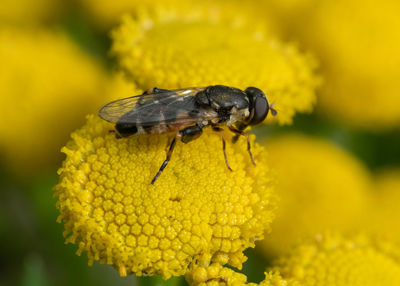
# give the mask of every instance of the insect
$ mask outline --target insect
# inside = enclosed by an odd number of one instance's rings
[[[221,85],[216,85],[205,87],[196,87],[172,90],[153,88],[146,91],[141,95],[112,101],[99,109],[99,116],[105,120],[115,124],[116,138],[126,137],[137,134],[159,134],[175,132],[175,136],[170,144],[166,158],[150,184],[154,184],[170,160],[178,138],[185,144],[199,137],[202,133],[203,128],[209,126],[221,134],[224,158],[227,168],[231,171],[225,150],[226,145],[223,126],[227,126],[231,132],[236,133],[231,141],[236,142],[239,136],[247,137],[247,147],[252,163],[256,165],[253,158],[248,134],[244,131],[247,126],[261,123],[270,111],[274,116],[278,113],[269,103],[263,91],[254,87],[248,87],[243,91],[237,88]]]

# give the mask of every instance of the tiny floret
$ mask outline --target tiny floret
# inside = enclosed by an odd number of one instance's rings
[[[207,266],[203,265],[194,264],[188,272],[185,277],[190,286],[206,286],[219,285],[223,286],[227,285],[244,286],[301,286],[295,281],[286,281],[279,273],[275,271],[265,272],[265,279],[258,284],[252,283],[247,282],[247,276],[241,273],[236,272],[232,269],[225,267],[218,263],[215,263]]]

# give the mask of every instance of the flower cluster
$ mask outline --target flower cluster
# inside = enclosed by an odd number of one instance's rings
[[[382,200],[385,209],[396,209],[388,203],[395,195],[388,193],[378,199],[371,196],[371,188],[395,190],[396,180],[379,181],[374,185],[367,169],[350,154],[325,140],[293,134],[267,141],[268,153],[250,137],[250,143],[257,166],[252,165],[244,138],[232,145],[232,134],[225,132],[227,158],[234,172],[227,169],[222,148],[221,135],[206,128],[201,137],[187,144],[178,142],[167,166],[154,185],[150,183],[165,159],[173,134],[139,135],[118,139],[110,132],[115,126],[89,114],[86,124],[72,134],[72,138],[62,150],[67,155],[59,172],[60,180],[56,187],[57,207],[60,212],[59,221],[65,222],[65,241],[78,245],[78,254],[87,253],[90,265],[95,261],[113,266],[122,275],[160,275],[164,278],[184,275],[190,285],[257,285],[247,281],[246,275],[236,272],[247,259],[243,252],[272,229],[272,235],[260,244],[268,256],[280,257],[259,285],[266,286],[335,285],[376,285],[382,281],[398,281],[400,252],[396,247],[361,236],[349,239],[336,235],[317,235],[314,241],[304,241],[285,256],[283,252],[291,249],[295,240],[331,230],[345,234],[365,226],[365,211],[372,201]],[[113,93],[115,99],[138,94],[151,87],[170,89],[221,84],[243,88],[254,85],[266,92],[270,103],[274,103],[280,115],[273,120],[281,124],[290,124],[297,113],[311,111],[315,102],[315,91],[321,80],[315,75],[316,61],[310,55],[301,53],[297,46],[277,40],[271,31],[269,20],[250,16],[258,15],[256,9],[245,9],[238,15],[239,3],[206,2],[190,1],[178,6],[174,0],[159,2],[139,1],[93,5],[91,0],[82,0],[94,14],[103,15],[105,24],[113,22],[122,11],[131,11],[112,32],[112,55],[116,58],[120,73],[106,93]],[[363,87],[362,91],[371,102],[353,109],[356,87],[383,71],[383,65],[374,57],[366,70],[364,64],[365,54],[358,54],[352,45],[344,52],[344,46],[357,30],[357,26],[345,15],[353,27],[337,36],[328,22],[334,20],[346,5],[340,0],[332,10],[329,3],[321,3],[312,8],[312,0],[289,1],[272,1],[264,6],[282,11],[289,11],[293,5],[307,14],[307,10],[327,12],[313,15],[305,22],[321,32],[312,48],[331,59],[323,62],[326,84],[321,97],[321,108],[348,120],[355,118],[354,124],[364,125],[374,121],[378,127],[396,124],[396,106],[386,107],[387,103],[378,103],[374,98],[377,88],[387,83],[383,76]],[[374,230],[375,222],[388,215],[383,211],[370,208],[369,226]],[[273,185],[281,199],[276,222],[272,223],[275,212],[275,195]],[[368,47],[369,52],[381,51],[378,44]],[[326,44],[326,37],[331,35],[335,42],[332,46]],[[397,70],[389,65],[388,73],[395,78]],[[325,95],[332,89],[340,93],[334,97]],[[356,14],[355,21],[366,22],[362,15]],[[391,85],[386,85],[387,94],[394,94]],[[378,119],[377,114],[384,109],[389,112]],[[307,42],[308,32],[302,32],[302,41]],[[339,74],[342,69],[349,73],[345,79]],[[356,41],[364,42],[364,35],[357,35]],[[372,9],[368,3],[361,9]],[[111,97],[102,97],[104,103]]]
[[[269,229],[273,214],[272,190],[270,186],[269,168],[266,164],[268,158],[261,146],[255,144],[252,136],[252,151],[258,167],[253,166],[248,155],[246,141],[241,139],[237,144],[227,144],[226,151],[233,173],[226,168],[219,134],[206,130],[202,137],[188,144],[178,143],[168,166],[154,185],[149,184],[165,158],[169,139],[167,135],[150,135],[136,136],[126,139],[117,139],[108,131],[114,127],[97,117],[89,116],[85,126],[72,134],[72,139],[63,150],[67,157],[60,171],[60,183],[56,186],[60,215],[59,219],[64,221],[66,240],[79,246],[78,252],[86,252],[90,263],[96,260],[112,265],[119,270],[122,276],[132,273],[139,275],[161,275],[166,278],[172,275],[182,275],[186,273],[191,262],[197,260],[207,264],[211,261],[222,265],[227,264],[240,268],[245,259],[243,252],[247,247],[254,247],[254,241],[263,238],[264,232]]]

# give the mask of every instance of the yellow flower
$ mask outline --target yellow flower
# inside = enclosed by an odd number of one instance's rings
[[[160,10],[156,13],[138,13],[133,17],[125,17],[121,26],[113,31],[112,36],[114,41],[112,51],[117,57],[121,66],[137,83],[140,88],[145,89],[156,86],[163,88],[178,88],[194,86],[206,86],[216,84],[223,84],[243,88],[250,86],[255,86],[265,91],[271,103],[275,103],[279,113],[277,120],[281,123],[290,123],[295,113],[311,111],[315,98],[314,90],[319,81],[314,74],[315,63],[312,57],[301,54],[294,45],[281,43],[274,39],[259,28],[262,22],[256,18],[245,18],[241,13],[238,5],[235,9],[221,11],[217,10],[207,13],[202,10],[192,10],[180,14],[176,12]]]
[[[111,98],[106,92],[115,83],[110,83],[100,65],[93,59],[79,49],[76,45],[63,35],[43,30],[33,30],[25,31],[12,29],[8,30],[2,29],[0,33],[0,59],[1,63],[0,72],[0,112],[3,118],[0,124],[0,151],[7,162],[21,175],[54,166],[62,159],[59,150],[68,139],[70,132],[82,125],[88,112],[95,112],[100,105]],[[128,96],[127,92],[122,94]]]
[[[265,143],[269,152],[269,162],[272,169],[276,171],[277,182],[276,186],[277,194],[281,199],[278,204],[276,219],[272,225],[272,232],[260,245],[268,255],[275,255],[285,251],[300,237],[311,235],[327,230],[352,231],[363,218],[369,202],[369,193],[371,182],[369,173],[363,165],[350,154],[325,140],[297,134],[289,134],[274,139]]]
[[[365,223],[365,227],[369,229],[372,234],[382,236],[387,239],[400,243],[400,233],[399,229],[400,213],[400,169],[388,169],[380,171],[376,177],[374,186],[375,190],[374,195],[373,204]]]
[[[400,52],[400,6],[400,2],[396,0],[385,0],[378,3],[372,0],[362,1],[364,0],[314,1],[312,5],[308,5],[309,9],[292,17],[290,21],[280,23],[285,26],[289,23],[288,30],[292,32],[290,36],[300,38],[303,45],[314,52],[320,60],[325,82],[319,100],[322,114],[326,114],[346,124],[353,125],[369,129],[377,129],[392,128],[400,125],[400,108],[398,80],[400,76]]]
[[[231,135],[227,133],[227,156],[234,172],[230,172],[225,165],[220,135],[206,129],[201,137],[188,144],[177,143],[171,161],[154,185],[149,184],[165,158],[168,141],[168,135],[140,135],[118,140],[109,132],[113,126],[97,117],[89,116],[86,125],[72,134],[72,140],[62,150],[67,156],[60,171],[60,183],[56,186],[60,215],[59,220],[65,222],[65,240],[79,245],[78,253],[87,252],[90,264],[96,260],[116,267],[122,276],[132,273],[136,274],[161,275],[166,278],[172,275],[184,275],[193,259],[205,263],[213,262],[240,268],[245,259],[243,252],[247,247],[254,247],[254,241],[263,238],[264,231],[269,229],[273,211],[272,190],[270,186],[269,168],[266,164],[268,157],[261,146],[254,144],[254,136],[250,136],[257,167],[253,166],[247,153],[246,140],[242,139],[236,144],[230,144]]]
[[[304,242],[292,250],[288,255],[281,257],[275,265],[274,270],[280,271],[284,279],[297,282],[303,286],[323,285],[328,286],[332,285],[339,286],[375,286],[400,285],[400,262],[397,255],[398,251],[398,247],[394,246],[389,243],[381,241],[374,241],[364,236],[358,236],[350,239],[335,235],[326,235],[322,236],[317,236],[314,241],[308,241]]]
[[[289,282],[283,279],[278,272],[265,272],[266,277],[263,281],[258,284],[254,283],[248,283],[247,278],[244,274],[236,272],[230,268],[224,267],[217,263],[215,263],[208,266],[203,266],[195,264],[186,275],[185,277],[190,286],[196,286],[212,286],[233,285],[240,286],[238,285],[257,286],[255,285],[264,286],[300,286],[295,282]]]

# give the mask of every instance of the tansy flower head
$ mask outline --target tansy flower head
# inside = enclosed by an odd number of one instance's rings
[[[184,88],[194,86],[204,86],[220,84],[242,88],[253,86],[260,88],[266,93],[271,103],[275,103],[279,112],[278,119],[280,123],[290,123],[295,113],[299,112],[311,111],[315,98],[314,90],[319,80],[313,74],[315,63],[311,56],[302,55],[293,45],[280,43],[259,29],[254,28],[260,26],[261,22],[254,18],[248,19],[238,16],[239,11],[235,9],[236,13],[220,12],[209,13],[192,10],[182,14],[161,10],[156,13],[138,13],[133,17],[125,17],[121,26],[113,31],[112,36],[114,41],[112,51],[117,57],[122,68],[137,82],[139,87],[146,89],[156,86],[163,88]]]
[[[400,125],[400,109],[398,79],[400,75],[400,29],[400,2],[396,0],[386,0],[378,2],[371,0],[353,0],[349,1],[340,0],[338,1],[316,1],[307,12],[298,17],[293,17],[290,22],[295,26],[296,35],[301,38],[303,45],[312,50],[320,60],[325,82],[319,100],[322,112],[343,123],[357,126],[368,129],[392,128]]]
[[[139,135],[117,140],[109,131],[113,126],[97,117],[89,116],[85,126],[72,134],[72,140],[62,150],[67,156],[59,173],[62,177],[56,187],[60,214],[59,219],[64,221],[66,241],[79,245],[78,253],[86,252],[91,264],[95,259],[119,269],[121,275],[134,274],[162,275],[165,279],[172,275],[182,275],[186,273],[191,262],[195,260],[206,264],[211,262],[227,264],[240,268],[245,259],[243,250],[254,245],[254,241],[263,238],[264,231],[269,229],[272,216],[270,177],[266,162],[268,158],[262,147],[254,143],[254,136],[251,137],[253,154],[258,166],[253,166],[248,155],[246,141],[241,139],[235,144],[227,144],[227,155],[234,173],[227,170],[224,160],[220,135],[206,129],[201,137],[187,144],[177,143],[171,161],[154,185],[149,184],[165,158],[169,139],[167,135]],[[230,134],[226,141],[230,142]]]
[[[323,139],[313,138],[298,134],[288,134],[266,142],[270,154],[269,161],[276,173],[276,184],[277,194],[280,198],[276,219],[272,225],[273,232],[260,244],[270,255],[283,252],[300,237],[314,234],[326,230],[333,229],[343,231],[350,231],[360,222],[368,205],[369,191],[371,183],[369,174],[365,167],[350,154]]]
[[[103,101],[102,96],[106,77],[101,67],[97,62],[82,51],[64,35],[43,30],[20,30],[2,28],[0,32],[0,59],[2,63],[0,69],[0,113],[5,120],[0,121],[0,151],[3,157],[20,175],[39,170],[61,160],[58,150],[68,138],[68,134],[83,123],[85,114],[91,111],[95,111],[98,105]]]
[[[314,241],[308,242],[304,242],[295,248],[287,255],[279,259],[275,265],[274,269],[280,272],[285,279],[296,282],[303,286],[323,285],[328,286],[332,285],[339,286],[373,286],[400,285],[400,264],[397,254],[399,249],[387,242],[379,241],[373,241],[364,236],[360,236],[349,239],[336,235],[328,235],[318,236]]]

